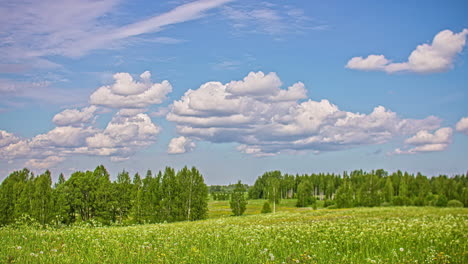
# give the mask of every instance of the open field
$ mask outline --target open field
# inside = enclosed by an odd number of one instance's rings
[[[334,210],[315,210],[305,209],[301,212],[281,212],[274,214],[233,217],[220,217],[202,221],[120,227],[73,227],[54,230],[45,230],[4,228],[0,229],[0,263],[199,263],[454,263],[468,263],[468,210],[463,208],[401,207],[388,207],[384,208],[361,208]],[[250,209],[252,214],[259,209]],[[219,206],[212,203],[211,208]]]
[[[232,215],[232,210],[231,212],[229,201],[210,201],[208,204],[208,218],[213,218],[228,217]],[[297,199],[284,199],[286,200],[281,200],[280,204],[276,208],[276,212],[298,212],[311,211],[313,208],[300,208],[296,207]],[[244,215],[253,215],[260,214],[263,205],[266,200],[257,199],[259,200],[249,200],[248,202],[246,212],[245,210]],[[317,205],[319,208],[323,206],[323,201],[317,201]]]

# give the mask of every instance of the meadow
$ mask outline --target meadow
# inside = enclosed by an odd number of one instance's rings
[[[93,227],[82,225],[57,229],[39,229],[31,227],[4,227],[0,229],[0,263],[468,263],[468,210],[464,208],[406,207],[359,208],[345,209],[328,209],[294,208],[294,200],[283,200],[276,214],[259,214],[263,200],[250,201],[245,216],[231,217],[227,201],[210,201],[209,206],[209,219],[200,221],[127,226]]]

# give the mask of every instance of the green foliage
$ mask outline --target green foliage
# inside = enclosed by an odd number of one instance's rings
[[[230,200],[231,196],[231,192],[221,191],[213,191],[215,192],[211,192],[211,197],[212,195],[213,200],[218,201],[223,201]]]
[[[336,193],[335,198],[336,204],[338,208],[348,208],[353,207],[353,190],[351,189],[351,185],[348,179],[346,177],[344,181],[344,182],[338,189]]]
[[[41,175],[34,179],[35,189],[32,200],[32,208],[31,213],[32,217],[38,220],[41,225],[44,225],[50,222],[53,214],[52,210],[53,206],[52,187],[51,189],[52,182],[51,178],[50,171],[46,171],[45,173]]]
[[[104,166],[100,165],[93,171],[75,171],[67,180],[63,174],[59,175],[56,183],[52,185],[52,175],[47,171],[37,176],[26,169],[13,172],[0,183],[0,226],[14,223],[16,219],[28,215],[42,225],[60,226],[73,224],[79,221],[87,223],[97,221],[105,225],[143,223],[154,223],[204,219],[207,215],[208,188],[198,170],[185,168],[179,171],[169,168],[154,175],[149,169],[143,179],[137,172],[132,179],[127,171],[119,172],[114,182]],[[415,175],[399,171],[390,174],[383,170],[369,171],[356,170],[349,173],[344,171],[342,175],[327,173],[296,175],[283,174],[279,171],[266,172],[256,180],[254,185],[250,187],[243,185],[251,199],[268,199],[271,210],[275,212],[281,200],[294,198],[297,206],[327,207],[334,203],[338,208],[367,207],[386,205],[409,206],[447,206],[449,200],[459,200],[464,206],[468,206],[468,182],[467,175],[457,175],[450,177],[443,175],[429,178],[419,173]],[[236,183],[225,186],[210,186],[209,190],[213,200],[220,201],[231,199]],[[316,203],[314,197],[319,198]]]
[[[464,207],[463,203],[461,201],[457,200],[450,200],[449,202],[448,200],[447,207]]]
[[[230,203],[230,207],[232,211],[235,216],[239,216],[243,214],[245,212],[246,208],[247,202],[245,199],[245,194],[246,190],[244,185],[239,180],[235,188],[232,193]]]
[[[393,204],[397,206],[407,206],[411,205],[411,201],[410,198],[402,196],[395,196],[393,199]]]
[[[316,200],[314,196],[313,195],[313,189],[312,185],[309,180],[304,180],[298,185],[296,198],[297,196],[297,202],[296,206],[299,207],[307,207],[307,206],[315,204]]]
[[[448,201],[447,197],[443,194],[441,194],[437,199],[435,205],[439,207],[446,207],[448,203]]]
[[[173,168],[167,168],[163,176],[160,172],[155,178],[149,170],[143,180],[138,173],[134,175],[133,182],[125,170],[119,173],[115,181],[111,182],[109,174],[104,166],[100,165],[93,171],[78,171],[73,173],[67,181],[61,173],[53,186],[50,172],[48,171],[36,177],[26,169],[14,172],[4,180],[0,186],[0,226],[14,223],[16,219],[22,219],[27,216],[44,226],[48,224],[59,226],[82,222],[96,226],[95,222],[108,225],[115,223],[121,224],[172,221],[191,220],[203,219],[207,217],[207,204],[208,190],[202,176],[196,168],[189,169],[185,167],[176,174]]]
[[[267,213],[271,213],[272,212],[270,204],[268,201],[265,201],[262,208],[261,213],[263,214]]]

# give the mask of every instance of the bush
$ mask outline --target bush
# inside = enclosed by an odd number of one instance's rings
[[[324,207],[328,208],[329,206],[334,205],[335,205],[335,202],[332,200],[327,199],[327,200],[324,201]]]
[[[442,194],[438,197],[435,205],[439,207],[446,207],[448,202],[448,200],[446,196]]]
[[[393,199],[393,205],[400,206],[407,206],[411,205],[411,199],[407,197],[397,196],[396,195]]]
[[[392,204],[388,202],[384,202],[380,205],[383,207],[388,207],[392,206]]]
[[[337,209],[338,208],[337,205],[333,204],[325,208],[330,209]]]
[[[448,200],[447,207],[464,207],[463,203],[461,201],[457,200],[450,200],[449,202]]]
[[[267,200],[263,205],[261,212],[262,213],[271,213],[272,211],[271,206],[270,208],[270,204]]]

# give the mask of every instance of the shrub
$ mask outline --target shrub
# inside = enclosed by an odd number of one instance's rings
[[[338,208],[337,205],[333,204],[325,208],[330,209],[337,209]]]
[[[393,204],[397,206],[406,206],[411,205],[411,199],[407,197],[397,196],[396,195],[393,199]]]
[[[448,200],[447,207],[464,207],[463,203],[461,201],[457,200],[450,200],[449,202]]]
[[[262,213],[271,213],[272,211],[271,206],[270,208],[270,204],[267,200],[263,205],[261,212]]]
[[[436,202],[436,206],[441,207],[446,207],[448,202],[448,200],[446,196],[442,194],[438,197]]]
[[[329,206],[334,205],[335,205],[335,202],[332,200],[327,199],[327,200],[324,201],[324,207],[328,208]]]

